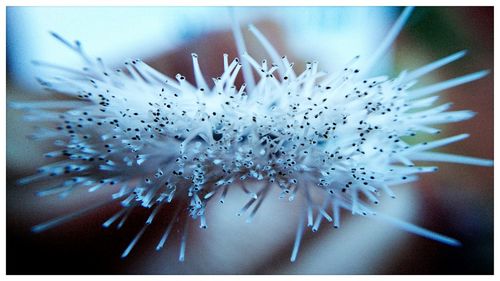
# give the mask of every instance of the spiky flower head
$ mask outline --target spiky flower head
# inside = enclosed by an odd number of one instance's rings
[[[487,72],[481,71],[432,85],[414,89],[418,78],[463,56],[466,52],[459,52],[412,71],[405,71],[393,79],[385,76],[368,78],[369,70],[389,47],[412,10],[406,9],[378,50],[369,58],[355,57],[338,73],[328,74],[321,71],[319,62],[308,62],[303,72],[297,72],[285,56],[281,57],[262,34],[254,26],[249,28],[270,54],[272,61],[257,61],[246,52],[238,28],[234,29],[242,60],[223,55],[224,73],[209,82],[205,81],[196,54],[192,54],[195,82],[190,84],[180,73],[173,78],[163,75],[139,60],[126,61],[123,69],[111,70],[101,60],[88,57],[79,42],[72,43],[55,34],[55,38],[80,55],[84,63],[83,68],[71,69],[43,62],[36,63],[58,71],[57,77],[39,80],[49,90],[67,95],[68,99],[13,104],[27,112],[38,121],[49,121],[57,124],[35,133],[37,138],[54,140],[54,151],[45,154],[56,161],[40,168],[37,174],[20,180],[22,184],[50,180],[58,184],[38,193],[42,195],[67,195],[76,189],[86,188],[90,191],[118,186],[119,190],[111,199],[120,201],[123,208],[104,223],[105,228],[118,221],[120,226],[135,207],[150,208],[151,213],[144,226],[123,253],[123,257],[127,256],[161,208],[172,208],[176,211],[156,249],[162,248],[178,216],[186,216],[198,221],[201,228],[207,228],[206,205],[223,200],[230,189],[239,188],[249,195],[249,201],[240,209],[240,215],[253,207],[248,217],[251,221],[271,188],[280,188],[282,197],[292,201],[297,196],[304,196],[306,202],[297,233],[291,260],[295,260],[305,224],[316,232],[324,219],[340,227],[340,209],[347,209],[354,215],[376,216],[412,232],[452,245],[459,245],[458,241],[375,212],[371,207],[386,196],[395,198],[394,186],[417,180],[418,174],[437,171],[435,166],[418,166],[415,161],[451,162],[490,166],[492,161],[431,151],[436,148],[467,138],[467,133],[432,141],[412,144],[411,138],[419,134],[438,134],[434,125],[467,120],[475,114],[470,111],[449,111],[450,104],[435,105],[440,91],[483,77]],[[92,206],[87,209],[35,226],[33,231],[42,231],[90,210]],[[240,86],[234,83],[241,69],[246,83]],[[179,260],[184,260],[186,239],[183,235]],[[262,188],[255,190],[248,187],[262,181]],[[256,84],[252,71],[258,75]]]

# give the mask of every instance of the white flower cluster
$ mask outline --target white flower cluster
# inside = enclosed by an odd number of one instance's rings
[[[370,204],[378,204],[382,196],[396,197],[391,187],[416,180],[418,174],[437,171],[437,167],[419,166],[413,161],[436,161],[491,166],[493,161],[436,152],[430,150],[467,138],[466,134],[410,145],[412,137],[420,133],[437,134],[434,125],[467,120],[475,114],[470,111],[449,111],[450,104],[435,105],[442,90],[483,77],[488,72],[482,71],[413,90],[419,77],[462,57],[466,52],[457,53],[412,71],[405,71],[395,78],[382,77],[366,78],[367,71],[376,61],[355,57],[340,73],[328,74],[320,71],[318,62],[307,63],[304,71],[298,74],[286,57],[280,57],[260,32],[251,26],[252,31],[270,53],[273,62],[257,61],[245,52],[239,60],[223,56],[224,73],[209,83],[204,79],[196,54],[192,54],[196,84],[192,84],[179,74],[170,79],[139,60],[126,61],[124,69],[111,70],[100,59],[94,60],[85,55],[79,42],[71,43],[53,33],[55,38],[79,54],[86,64],[82,69],[71,69],[43,62],[36,63],[60,72],[56,77],[39,81],[49,90],[67,95],[70,99],[13,104],[37,121],[49,121],[57,125],[38,131],[35,137],[54,140],[55,151],[45,154],[56,161],[39,169],[38,174],[19,180],[22,184],[51,180],[59,183],[39,194],[64,196],[83,187],[91,191],[115,185],[121,188],[112,198],[121,201],[123,209],[104,223],[105,228],[121,219],[121,225],[135,207],[151,208],[151,213],[145,225],[122,255],[127,255],[162,207],[173,205],[178,217],[183,211],[199,222],[201,228],[207,228],[205,214],[207,205],[214,201],[223,202],[229,189],[240,188],[249,195],[249,202],[240,209],[240,214],[253,207],[248,219],[253,217],[271,188],[281,188],[281,197],[291,200],[300,195],[305,197],[304,223],[315,232],[324,219],[339,227],[339,209],[348,209],[352,214],[375,215]],[[410,231],[452,245],[457,245],[458,241],[403,222],[390,220]],[[377,57],[389,46],[409,14],[407,10],[394,27]],[[240,70],[246,67],[246,73],[258,73],[257,84],[246,75],[247,83],[239,87],[234,84]],[[34,231],[41,231],[74,217],[78,212],[34,227]],[[303,229],[300,225],[291,261],[296,258]],[[163,246],[175,222],[174,217],[159,243],[158,249]],[[246,186],[258,181],[265,183],[260,190],[253,192]],[[185,239],[182,239],[180,260],[184,259]]]

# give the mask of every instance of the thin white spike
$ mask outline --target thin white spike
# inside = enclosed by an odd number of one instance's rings
[[[398,178],[391,178],[386,180],[385,183],[385,184],[389,186],[403,184],[409,183],[418,180],[418,177],[416,176],[406,176],[406,179]]]
[[[152,78],[162,83],[168,83],[168,85],[164,85],[168,88],[175,92],[179,90],[175,85],[175,80],[171,78],[166,76],[142,61],[138,61],[135,66],[139,70],[142,75],[148,76],[148,78]]]
[[[302,214],[297,227],[296,235],[292,252],[290,260],[291,262],[295,262],[295,261],[297,257],[304,230],[304,217]]]
[[[436,124],[447,123],[458,122],[470,119],[476,115],[476,112],[475,112],[468,110],[461,110],[463,111],[458,111],[446,112],[431,116],[421,120],[415,120],[416,123],[431,124]]]
[[[411,160],[424,161],[447,162],[471,165],[484,166],[493,166],[494,163],[493,160],[479,158],[466,156],[435,152],[421,152],[410,155]]]
[[[325,198],[322,207],[318,207],[318,212],[317,217],[312,228],[312,231],[315,232],[319,229],[321,223],[324,216],[330,223],[332,220],[332,218],[326,213],[325,209],[330,201],[330,198],[326,197],[328,198]]]
[[[134,208],[134,206],[129,206],[126,213],[121,220],[117,226],[117,229],[120,229],[124,224],[128,218]]]
[[[307,225],[308,227],[312,227],[313,225],[313,211],[311,206],[308,206],[307,209]]]
[[[410,16],[414,8],[415,7],[406,7],[392,27],[382,42],[373,54],[368,56],[369,60],[363,68],[362,70],[365,75],[368,74],[372,67],[377,64],[379,60],[393,44],[393,43],[398,35]]]
[[[228,54],[223,54],[223,59],[224,71],[227,71],[229,65],[228,60]]]
[[[223,190],[220,200],[220,203],[224,203],[224,201],[228,191],[228,186],[226,185]]]
[[[406,156],[407,153],[413,153],[418,151],[429,150],[449,144],[455,142],[462,140],[470,136],[468,135],[470,134],[462,134],[454,136],[447,138],[429,142],[425,142],[415,145],[403,152]]]
[[[331,216],[323,209],[320,209],[319,211],[322,215],[322,216],[326,218],[328,222],[332,222],[333,220]]]
[[[430,109],[417,112],[409,114],[408,116],[412,118],[418,118],[423,116],[424,115],[427,117],[432,117],[433,114],[435,114],[443,112],[449,109],[454,104],[450,102],[432,108]]]
[[[258,64],[257,61],[247,53],[245,53],[241,56],[246,60],[247,60],[254,69],[258,72],[260,76],[264,76],[266,74],[263,74],[261,65]]]
[[[385,184],[382,184],[381,187],[387,195],[394,199],[396,198],[396,196],[390,187]]]
[[[214,79],[214,83],[216,84],[217,91],[223,92],[223,87],[222,87],[227,81],[228,80],[235,69],[239,64],[239,60],[238,59],[234,59],[228,67],[228,70],[224,72],[220,78],[221,79]]]
[[[268,68],[267,61],[266,59],[263,59],[261,63],[261,69],[265,70],[263,71],[266,72],[267,72]]]
[[[240,96],[242,95],[246,87],[246,85],[247,84],[243,83],[238,92],[237,95]]]
[[[439,99],[439,96],[434,96],[426,98],[425,98],[418,100],[413,100],[411,104],[410,103],[408,109],[423,108],[430,106]]]
[[[458,240],[445,236],[423,228],[410,223],[405,222],[400,220],[393,217],[378,213],[371,217],[391,224],[406,231],[440,242],[452,246],[461,246],[461,244]]]
[[[157,205],[153,211],[151,213],[146,222],[146,224],[151,224],[154,218],[160,209],[163,205],[164,204],[158,203],[157,204]]]
[[[211,197],[217,193],[222,186],[215,186],[213,190],[206,194],[206,195],[202,198],[207,199]]]
[[[235,14],[234,8],[231,8],[230,11],[232,22],[232,27],[233,35],[235,40],[238,53],[238,56],[241,57],[247,52],[244,40],[237,18]],[[250,93],[255,87],[255,82],[253,74],[251,68],[245,60],[242,60],[242,69],[244,80]]]
[[[50,31],[49,33],[55,38],[68,47],[76,51],[77,50],[76,46],[72,44],[64,38],[58,34],[54,32]]]
[[[257,203],[246,220],[246,223],[251,223],[257,212],[260,207],[265,199],[268,191],[269,191],[270,187],[269,185],[266,185],[263,190],[259,191],[258,194],[258,201]]]
[[[166,229],[166,230],[163,235],[156,248],[157,251],[161,249],[164,245],[169,236],[178,216],[179,213],[181,209],[180,206],[176,209],[176,210]]]
[[[242,64],[238,64],[233,72],[226,83],[226,90],[231,87],[234,86],[234,83],[241,67],[242,67]]]
[[[206,217],[205,215],[201,215],[200,218],[200,228],[205,229],[207,228]]]
[[[39,109],[46,109],[73,108],[81,108],[85,105],[88,105],[88,103],[77,101],[59,101],[55,100],[57,101],[47,101],[25,102],[11,102],[10,101],[9,106],[14,109],[30,110]]]
[[[418,131],[423,132],[429,134],[437,134],[441,132],[441,130],[427,126],[417,125],[414,121],[411,129],[415,131]]]
[[[191,56],[192,56],[193,64],[195,79],[197,87],[201,89],[202,88],[208,90],[208,87],[201,71],[198,60],[198,55],[194,53],[192,53]]]
[[[298,186],[295,186],[295,189],[293,186],[290,193],[289,200],[291,203],[295,198],[296,194],[299,189]]]
[[[205,195],[203,198],[206,199],[208,199],[214,195],[218,190],[217,188],[217,190],[213,190]]]
[[[395,159],[396,160],[403,164],[404,165],[409,166],[413,166],[414,164],[406,157],[400,154],[397,154],[393,156]]]
[[[408,174],[427,173],[431,172],[435,172],[437,169],[437,167],[431,166],[412,167],[396,166],[389,166],[387,170],[391,172],[389,173]]]
[[[186,244],[188,232],[188,226],[190,221],[189,217],[185,220],[184,224],[184,228],[182,233],[180,249],[179,256],[179,260],[180,262],[184,262],[185,258]]]
[[[452,79],[421,88],[410,92],[408,97],[411,99],[415,99],[419,98],[438,92],[457,86],[463,84],[479,79],[487,75],[490,71],[484,70],[480,71]]]
[[[286,70],[282,78],[283,79],[285,79],[285,77],[289,78],[293,78],[291,80],[295,79],[296,77],[296,75],[293,69],[293,64],[291,64],[286,56],[283,56],[282,58],[282,62]]]
[[[39,180],[44,178],[47,177],[48,174],[46,173],[39,173],[19,179],[16,183],[19,185],[25,185],[31,183],[31,182]]]
[[[319,228],[323,218],[323,216],[319,211],[312,227],[312,231],[314,232],[318,231]]]
[[[362,191],[364,195],[365,194],[368,199],[369,200],[375,204],[378,204],[379,202],[377,198],[373,193],[368,190],[364,188],[362,188],[361,191]]]
[[[48,62],[36,60],[33,60],[32,63],[33,65],[38,66],[45,67],[68,73],[74,74],[77,75],[84,77],[89,74],[78,70],[67,67],[65,67],[60,65],[54,64]]]
[[[463,50],[458,52],[438,60],[428,64],[415,70],[410,72],[404,79],[402,83],[406,81],[410,81],[414,79],[416,79],[432,71],[450,63],[463,57],[467,52],[466,50]]]
[[[256,198],[254,198],[250,199],[238,212],[237,215],[240,216],[247,211],[250,206],[256,201]]]
[[[75,41],[75,44],[72,44],[68,41],[58,34],[54,32],[50,31],[49,33],[55,38],[68,47],[78,53],[85,62],[89,65],[93,65],[92,61],[88,58],[88,57],[83,51],[81,47],[81,45],[79,41]]]
[[[124,63],[125,67],[129,73],[131,78],[139,83],[141,84],[139,85],[143,85],[146,83],[143,78],[139,73],[137,69],[134,66],[134,59],[133,61],[132,59],[127,62]]]
[[[128,246],[123,253],[122,252],[121,258],[123,258],[127,257],[130,252],[143,234],[148,226],[149,226],[149,224],[145,224],[138,234],[135,237]]]
[[[335,228],[339,228],[340,226],[340,205],[338,201],[339,200],[333,200],[332,203],[332,207],[334,219],[333,220],[333,225]]]
[[[103,227],[107,228],[111,225],[120,217],[127,211],[127,208],[123,208],[114,215],[102,224]]]
[[[309,191],[309,189],[308,188],[304,188],[304,192],[306,197],[307,211],[307,227],[312,227],[313,225],[313,212],[312,205],[313,205]]]
[[[283,64],[283,62],[280,56],[276,50],[273,46],[263,34],[253,25],[249,25],[249,29],[259,41],[266,50],[271,57],[273,63],[277,65],[278,65],[280,75],[283,75],[285,72],[285,68]]]
[[[103,206],[109,204],[115,200],[113,199],[114,200],[109,200],[104,202],[100,202],[89,206],[80,210],[74,212],[61,217],[56,218],[48,221],[44,223],[36,225],[37,226],[32,227],[32,231],[38,233],[59,225],[82,215],[83,215],[88,212]]]

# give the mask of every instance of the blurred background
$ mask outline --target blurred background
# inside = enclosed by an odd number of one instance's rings
[[[296,263],[289,262],[298,216],[296,209],[271,197],[265,203],[252,224],[246,224],[243,219],[232,216],[246,201],[240,194],[230,194],[226,204],[212,207],[208,230],[200,231],[196,225],[190,228],[186,262],[178,263],[178,234],[170,238],[166,248],[157,253],[154,249],[164,227],[153,225],[126,260],[120,259],[121,253],[140,228],[147,213],[136,213],[122,230],[103,229],[100,224],[115,212],[119,206],[105,207],[54,229],[38,234],[29,231],[33,225],[83,207],[110,194],[105,190],[95,193],[84,192],[66,199],[35,197],[36,186],[16,186],[15,180],[33,173],[43,163],[48,144],[27,139],[33,125],[22,119],[23,112],[7,109],[7,274],[493,274],[493,168],[488,168],[439,163],[440,172],[423,175],[418,183],[396,189],[399,199],[381,204],[385,212],[462,241],[463,247],[454,248],[406,233],[392,226],[344,214],[342,228],[335,230],[325,224],[318,233],[306,233]],[[33,59],[79,67],[79,58],[49,35],[49,31],[55,31],[69,40],[80,40],[89,55],[102,57],[106,63],[118,68],[127,58],[140,58],[167,75],[181,74],[194,81],[190,53],[197,52],[203,72],[209,77],[216,77],[223,71],[222,54],[237,55],[231,28],[230,9],[223,7],[7,7],[7,101],[48,98],[34,79],[45,71],[30,64]],[[372,73],[397,75],[403,69],[413,69],[460,50],[469,50],[466,57],[423,78],[420,85],[448,79],[483,69],[492,71],[486,78],[443,92],[441,102],[453,101],[455,110],[469,109],[479,113],[474,119],[444,127],[442,135],[449,136],[466,132],[470,138],[442,149],[447,152],[493,159],[493,8],[489,7],[417,7],[391,51]],[[264,33],[280,53],[296,63],[296,71],[302,71],[305,61],[317,60],[321,69],[335,72],[356,55],[368,55],[373,52],[401,11],[399,7],[236,7],[233,11],[242,26],[249,53],[257,59],[266,57],[264,50],[244,27],[252,22]]]

